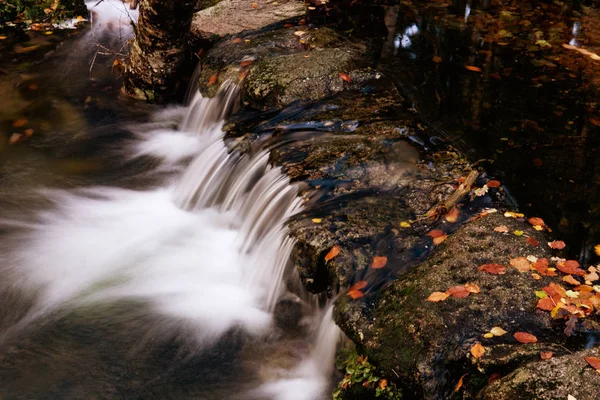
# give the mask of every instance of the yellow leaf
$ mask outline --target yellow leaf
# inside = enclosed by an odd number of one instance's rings
[[[409,222],[403,221],[400,223],[400,227],[406,228],[411,227],[411,224]],[[598,247],[600,248],[600,244]]]
[[[449,296],[449,294],[442,292],[434,292],[425,300],[432,302],[438,302],[446,300]]]
[[[600,256],[600,244],[599,244],[595,246],[594,245],[594,250],[596,254],[596,255]]]
[[[493,334],[488,332],[489,333],[486,333],[482,336],[485,338],[493,338],[494,336]]]
[[[515,233],[513,234],[517,236],[521,236],[525,233],[524,232],[520,230],[516,230],[512,233]]]
[[[502,336],[508,332],[499,327],[494,327],[489,331],[495,336]]]
[[[320,218],[314,218],[313,217],[312,222],[317,223],[321,223],[322,221],[322,219]]]

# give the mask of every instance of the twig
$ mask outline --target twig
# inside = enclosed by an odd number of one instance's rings
[[[459,186],[447,199],[442,201],[430,209],[425,215],[425,217],[432,218],[436,218],[444,214],[461,200],[465,196],[470,192],[472,186],[479,175],[479,173],[475,170],[471,170],[464,182],[462,182]]]

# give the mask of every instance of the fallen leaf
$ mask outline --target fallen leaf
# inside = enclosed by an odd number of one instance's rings
[[[515,267],[520,273],[529,272],[531,269],[531,263],[524,257],[520,257],[512,259],[509,262],[511,266]]]
[[[341,249],[339,246],[335,245],[330,250],[326,255],[325,258],[325,262],[326,262],[332,259],[338,255],[340,253]]]
[[[570,394],[568,394],[567,400],[577,400],[575,397]]]
[[[0,35],[0,40],[4,40],[7,39],[7,36],[3,35]]]
[[[368,285],[368,282],[364,280],[362,280],[357,282],[348,290],[360,290],[364,288]]]
[[[375,256],[373,259],[371,266],[372,269],[378,269],[382,268],[386,265],[387,261],[387,257],[383,256]]]
[[[501,233],[505,233],[509,232],[509,228],[507,226],[501,225],[503,226],[498,226],[494,228],[494,231],[497,232]]]
[[[563,281],[570,284],[575,285],[580,285],[580,282],[575,279],[574,279],[572,275],[567,275],[563,277],[562,280]]]
[[[488,384],[489,384],[497,380],[502,378],[502,376],[501,374],[496,372],[496,373],[491,374],[489,378],[488,379]]]
[[[322,221],[322,219],[320,218],[313,218],[312,221],[314,223],[321,223]]]
[[[446,235],[443,231],[439,230],[433,230],[426,234],[429,236],[433,238],[444,236]]]
[[[506,334],[508,332],[499,327],[494,327],[489,331],[495,336],[502,336]]]
[[[482,69],[478,67],[470,65],[466,65],[465,68],[470,71],[477,72],[482,72]]]
[[[515,230],[513,233],[514,235],[519,236],[523,236],[524,232],[521,230]]]
[[[245,70],[241,72],[240,73],[238,77],[238,80],[241,81],[245,79],[248,74],[248,70]]]
[[[456,386],[455,387],[454,392],[458,392],[463,385],[463,379],[469,374],[465,374],[461,376]]]
[[[386,379],[382,379],[380,380],[378,385],[381,390],[385,389],[386,386],[387,388],[387,381]]]
[[[526,242],[530,245],[535,247],[539,246],[539,241],[531,237],[528,237],[526,240]]]
[[[594,245],[594,250],[596,255],[600,256],[600,244],[599,244],[595,246]]]
[[[403,220],[400,224],[400,227],[406,228],[411,227],[411,226],[410,222],[404,221]]]
[[[538,280],[542,279],[540,278],[542,277],[538,274],[534,273],[531,275],[533,279]]]
[[[537,338],[533,335],[528,333],[522,332],[516,332],[513,336],[515,339],[521,343],[527,344],[531,343],[535,343],[537,342]]]
[[[10,136],[9,140],[9,144],[14,144],[20,141],[22,134],[18,133],[14,133]]]
[[[541,167],[543,164],[543,160],[540,159],[540,158],[536,158],[532,160],[533,164],[537,167]]]
[[[485,333],[483,336],[484,338],[489,339],[494,337],[494,335],[493,334],[488,332],[489,333]]]
[[[438,245],[440,244],[447,239],[447,235],[443,235],[443,236],[436,237],[433,239],[433,243],[434,245]]]
[[[27,130],[26,128],[24,132],[27,137],[31,137],[33,135],[34,131],[33,129],[29,128]]]
[[[480,293],[480,287],[476,284],[467,282],[464,286],[470,293]]]
[[[548,244],[550,248],[560,250],[565,248],[566,246],[567,245],[563,242],[565,241],[556,240],[552,242],[548,242]]]
[[[446,300],[449,296],[449,294],[441,292],[434,292],[425,300],[427,301],[434,302],[438,302]]]
[[[248,66],[252,64],[253,60],[245,60],[240,63],[240,67],[243,67]]]
[[[552,311],[556,305],[554,301],[553,301],[551,297],[546,297],[541,299],[540,299],[537,304],[537,308],[541,309],[545,311]]]
[[[507,268],[503,265],[497,264],[483,264],[485,265],[481,265],[478,269],[481,271],[484,271],[493,274],[497,275],[501,274],[505,274]]]
[[[589,356],[585,356],[584,358],[586,362],[596,370],[600,371],[600,358],[596,357]]]
[[[295,35],[299,37],[304,36],[302,35],[306,34],[306,31],[302,31],[301,30],[294,32],[294,36]]]
[[[538,217],[532,217],[528,219],[528,221],[529,223],[534,226],[545,226],[544,220]]]
[[[447,293],[454,297],[459,298],[463,298],[467,297],[471,294],[470,293],[465,286],[462,285],[456,286],[449,288],[446,293]]]
[[[584,269],[579,268],[579,263],[575,260],[567,260],[563,262],[558,262],[556,265],[557,269],[566,274],[583,276],[587,274],[586,273]]]
[[[437,56],[433,56],[432,61],[435,63],[441,63],[443,61],[441,57]]]
[[[347,293],[349,297],[353,298],[351,299],[356,299],[360,298],[364,296],[364,294],[361,290],[355,289],[350,289]]]
[[[551,358],[552,358],[553,353],[549,351],[546,352],[542,351],[540,353],[540,358],[543,360],[547,360]]]
[[[471,354],[476,358],[481,358],[485,353],[485,349],[480,343],[476,343],[470,350]]]
[[[253,9],[256,9],[260,6],[256,3],[252,3],[251,6]]]
[[[349,83],[351,82],[351,78],[349,74],[345,73],[340,73],[339,76],[342,80]]]
[[[500,186],[502,184],[498,181],[496,180],[490,180],[485,184],[490,188],[495,188]]]
[[[24,118],[20,118],[22,119],[17,119],[17,120],[13,122],[12,126],[18,128],[25,126],[28,122],[28,120]]]
[[[209,86],[217,82],[217,75],[212,75],[209,79],[207,83],[208,86],[209,84]]]
[[[233,42],[231,43],[239,44],[243,43],[243,40],[240,38],[235,38],[231,40]]]
[[[448,222],[453,223],[457,221],[460,214],[460,210],[458,208],[454,207],[445,215],[445,220]]]
[[[289,23],[286,24],[285,23],[283,27],[286,28],[290,28],[294,27],[294,25]]]

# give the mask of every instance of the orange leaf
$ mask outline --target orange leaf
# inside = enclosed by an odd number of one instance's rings
[[[497,264],[484,264],[479,267],[479,270],[482,271],[488,272],[488,273],[497,275],[501,274],[505,274],[507,268],[503,265]]]
[[[466,290],[470,292],[471,293],[480,293],[480,287],[476,284],[467,282],[464,286],[465,286]]]
[[[360,298],[364,296],[364,293],[361,291],[357,289],[352,289],[348,291],[347,295],[353,299],[356,299]]]
[[[332,259],[338,255],[340,253],[341,249],[339,246],[335,245],[330,250],[326,255],[325,258],[325,262],[326,262]]]
[[[439,230],[431,230],[427,235],[433,238],[444,236],[446,235],[443,231]]]
[[[553,357],[553,353],[549,351],[545,352],[543,351],[541,352],[540,353],[540,358],[543,360],[547,360]]]
[[[238,79],[240,81],[244,80],[248,74],[248,70],[245,70],[243,71],[239,74]]]
[[[349,83],[351,82],[351,78],[349,74],[345,73],[340,73],[339,76],[342,80]]]
[[[552,311],[556,305],[554,301],[553,301],[551,297],[546,297],[544,298],[539,300],[536,307],[546,311]]]
[[[522,332],[516,332],[513,336],[515,339],[521,343],[527,344],[531,343],[535,343],[537,342],[537,338],[533,335],[528,333]]]
[[[495,188],[500,186],[502,184],[498,181],[496,180],[490,180],[485,184],[490,188]]]
[[[18,133],[14,133],[10,136],[9,140],[9,144],[14,144],[20,141],[22,134]]]
[[[457,221],[458,217],[459,217],[460,211],[458,208],[454,207],[446,214],[445,218],[447,222],[453,223]]]
[[[529,223],[534,226],[545,226],[544,220],[538,217],[532,217],[528,219],[528,221]]]
[[[496,232],[502,233],[506,233],[510,230],[509,229],[507,226],[503,225],[502,226],[498,226],[494,228],[495,233]]]
[[[211,85],[217,82],[217,75],[212,75],[209,79],[207,83],[207,85]]]
[[[25,126],[28,122],[28,120],[24,118],[22,118],[13,122],[12,126],[18,128]]]
[[[595,246],[594,245],[594,250],[596,255],[600,256],[600,244],[599,244]]]
[[[232,38],[232,43],[239,44],[243,43],[243,40],[240,38],[234,38],[233,40]]]
[[[478,67],[470,65],[468,65],[464,67],[466,68],[466,69],[470,71],[477,72],[482,72],[482,69]]]
[[[458,392],[462,386],[463,385],[463,381],[464,377],[468,375],[469,374],[465,374],[461,376],[456,386],[455,387],[454,392]]]
[[[596,357],[586,356],[584,358],[587,363],[595,369],[599,371],[600,371],[600,358]]]
[[[575,279],[574,279],[572,275],[567,275],[563,277],[562,280],[563,281],[570,284],[577,286],[580,285],[580,282]]]
[[[256,9],[260,6],[256,3],[252,3],[251,6],[253,9]]]
[[[554,241],[549,243],[549,246],[553,249],[555,249],[560,250],[565,248],[566,246],[567,245],[563,242],[565,241],[556,241],[556,240]]]
[[[476,343],[470,350],[471,354],[476,358],[481,358],[485,353],[485,349],[480,343]]]
[[[377,269],[382,268],[386,265],[387,261],[387,257],[383,256],[375,256],[373,259],[371,267],[373,269]]]
[[[448,289],[446,293],[447,293],[452,296],[458,298],[463,298],[468,297],[470,293],[465,286],[459,285],[460,286],[455,286]]]
[[[537,247],[539,245],[539,241],[535,239],[532,237],[528,237],[526,240],[527,243],[532,246]]]
[[[434,245],[438,245],[447,239],[447,235],[443,235],[443,236],[436,237],[433,239],[433,243]]]
[[[34,131],[33,129],[29,128],[30,129],[25,129],[25,131],[24,132],[27,137],[31,137],[33,135]]]
[[[568,260],[564,262],[558,262],[556,265],[557,269],[566,274],[583,276],[587,274],[586,273],[583,269],[579,268],[579,263],[575,260]]]
[[[368,282],[363,280],[357,282],[348,290],[360,290],[364,288],[368,285]]]
[[[433,56],[432,61],[435,63],[441,63],[443,61],[441,57],[437,56]]]
[[[434,302],[438,302],[446,300],[449,296],[449,294],[441,292],[434,292],[425,300],[427,301]]]
[[[509,260],[510,265],[514,267],[520,272],[527,272],[531,270],[531,263],[524,257],[520,257]]]
[[[240,64],[241,67],[244,67],[252,64],[253,61],[251,60],[244,60],[246,61],[242,61]]]

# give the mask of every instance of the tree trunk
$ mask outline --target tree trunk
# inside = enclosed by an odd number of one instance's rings
[[[136,29],[136,36],[130,51],[130,59],[126,68],[124,84],[125,91],[130,95],[137,98],[158,102],[167,102],[177,88],[178,75],[188,53],[187,36],[190,30],[192,19],[198,0],[139,0],[139,19]]]

